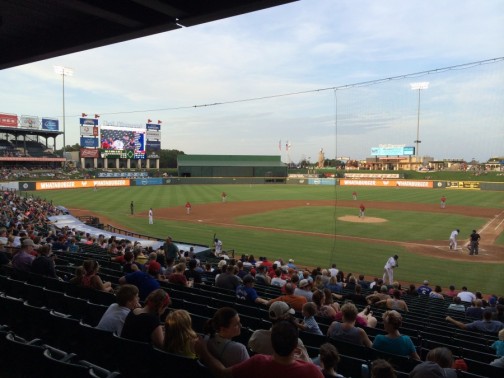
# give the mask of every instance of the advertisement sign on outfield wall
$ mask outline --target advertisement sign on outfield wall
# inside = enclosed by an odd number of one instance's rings
[[[384,180],[378,179],[358,180],[354,180],[340,179],[340,185],[345,186],[364,186],[387,187],[400,187],[423,188],[433,188],[433,181],[400,180]]]
[[[164,179],[162,178],[143,178],[141,179],[137,179],[131,180],[131,185],[136,186],[140,186],[159,185],[163,185],[164,183]]]
[[[40,182],[36,182],[36,190],[48,190],[71,189],[84,188],[105,187],[130,186],[130,179],[124,179],[122,180],[86,180],[64,181],[56,181]]]
[[[480,182],[464,181],[448,181],[446,184],[446,188],[449,189],[465,189],[480,190]]]

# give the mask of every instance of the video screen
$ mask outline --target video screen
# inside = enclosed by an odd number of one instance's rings
[[[100,147],[103,157],[109,157],[143,159],[145,158],[145,137],[146,129],[105,126],[101,126]]]

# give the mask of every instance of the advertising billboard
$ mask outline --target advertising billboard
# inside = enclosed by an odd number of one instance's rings
[[[98,127],[89,125],[81,125],[80,128],[80,132],[81,136],[93,136],[97,137],[98,135]]]
[[[20,125],[18,125],[22,128],[35,129],[39,129],[39,117],[37,116],[30,116],[22,115],[20,118]]]
[[[17,127],[18,125],[18,116],[14,114],[12,114],[0,113],[0,126],[9,127]]]
[[[80,124],[80,125],[97,126],[98,124],[98,119],[94,118],[79,118]]]
[[[88,137],[81,137],[80,139],[80,143],[81,147],[86,148],[97,148],[98,146],[98,138]]]
[[[101,158],[112,158],[145,159],[146,129],[131,128],[112,126],[101,126],[100,149]]]
[[[402,145],[379,145],[379,147],[371,147],[371,156],[411,156],[415,154],[415,147]]]
[[[59,121],[58,119],[48,118],[42,118],[42,120],[41,125],[43,130],[56,131],[60,130],[59,129]]]

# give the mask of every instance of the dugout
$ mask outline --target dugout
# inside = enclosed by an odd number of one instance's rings
[[[281,156],[231,155],[180,155],[177,157],[178,177],[263,177],[280,178],[285,179],[287,176],[287,165],[281,162]]]

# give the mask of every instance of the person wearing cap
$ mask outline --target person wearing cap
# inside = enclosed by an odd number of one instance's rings
[[[479,234],[476,230],[472,230],[472,232],[470,236],[470,243],[468,248],[470,253],[468,254],[471,255],[478,255],[479,251],[479,242],[481,238]]]
[[[125,284],[120,287],[116,294],[116,302],[110,305],[102,316],[96,328],[99,329],[114,332],[118,335],[120,335],[126,318],[130,311],[136,308],[140,307],[139,300],[139,291],[137,287],[133,285]]]
[[[280,301],[287,303],[291,307],[296,311],[301,312],[304,304],[308,302],[305,296],[297,295],[294,294],[295,289],[292,283],[286,283],[284,287],[285,289],[285,294],[273,299],[270,299],[267,304],[268,306],[275,302]]]
[[[432,291],[432,289],[433,288],[429,287],[429,282],[428,280],[424,280],[422,285],[419,287],[418,287],[417,291],[419,294],[420,295],[425,295],[429,296]]]
[[[298,331],[296,327],[292,322],[286,321],[280,321],[272,326],[269,339],[272,346],[272,352],[270,355],[256,354],[249,359],[231,367],[226,368],[223,364],[209,353],[204,340],[199,340],[196,344],[196,351],[204,363],[210,370],[215,377],[255,378],[259,375],[266,377],[274,377],[287,376],[290,378],[323,378],[323,375],[319,367],[310,362],[299,360],[298,356],[299,352],[298,343]]]
[[[31,270],[31,266],[35,258],[34,253],[34,243],[31,239],[27,238],[22,241],[22,248],[18,252],[13,255],[12,260],[12,264],[13,268],[22,271],[28,272]]]
[[[145,301],[144,307],[132,309],[126,317],[120,336],[132,340],[149,343],[158,348],[163,348],[164,342],[164,335],[163,328],[160,322],[160,317],[171,303],[170,295],[163,289],[156,289],[149,294]]]
[[[139,291],[139,297],[141,301],[145,300],[149,294],[155,290],[160,288],[160,284],[158,280],[161,269],[160,264],[154,261],[149,264],[148,272],[143,272],[141,270],[126,274],[126,275],[119,278],[119,285],[130,284],[135,285]]]
[[[243,283],[239,285],[236,289],[236,295],[237,299],[253,304],[258,304],[267,305],[268,301],[265,299],[259,297],[256,290],[254,288],[255,278],[251,275],[246,275],[243,279]]]
[[[482,320],[477,320],[470,323],[464,323],[452,318],[451,316],[446,316],[445,320],[464,330],[496,334],[504,328],[504,323],[497,320],[492,320],[492,312],[488,310],[484,310]]]
[[[293,259],[289,259],[288,262],[287,267],[293,269],[297,269],[296,264],[295,266],[294,261]]]
[[[389,285],[393,285],[394,279],[393,275],[394,269],[398,267],[398,263],[397,261],[399,257],[398,255],[394,255],[388,259],[384,267],[383,282],[387,282],[386,281],[387,276],[388,278]]]
[[[307,279],[303,279],[299,282],[298,287],[296,287],[294,291],[294,295],[298,296],[302,296],[305,297],[308,302],[311,302],[313,298],[313,293],[311,290],[311,286],[308,280]]]
[[[259,353],[269,355],[274,355],[274,350],[271,338],[272,330],[275,324],[281,321],[288,321],[294,324],[292,315],[296,312],[289,305],[284,302],[276,302],[271,304],[268,311],[270,319],[273,325],[273,327],[268,330],[260,329],[253,332],[249,339],[248,344],[249,349],[255,353]],[[298,338],[298,347],[301,353],[300,359],[307,361],[310,361],[303,343],[301,339]]]
[[[450,235],[449,242],[449,249],[452,250],[456,250],[457,248],[457,236],[459,235],[460,231],[461,230],[457,229],[453,231],[452,231]]]

